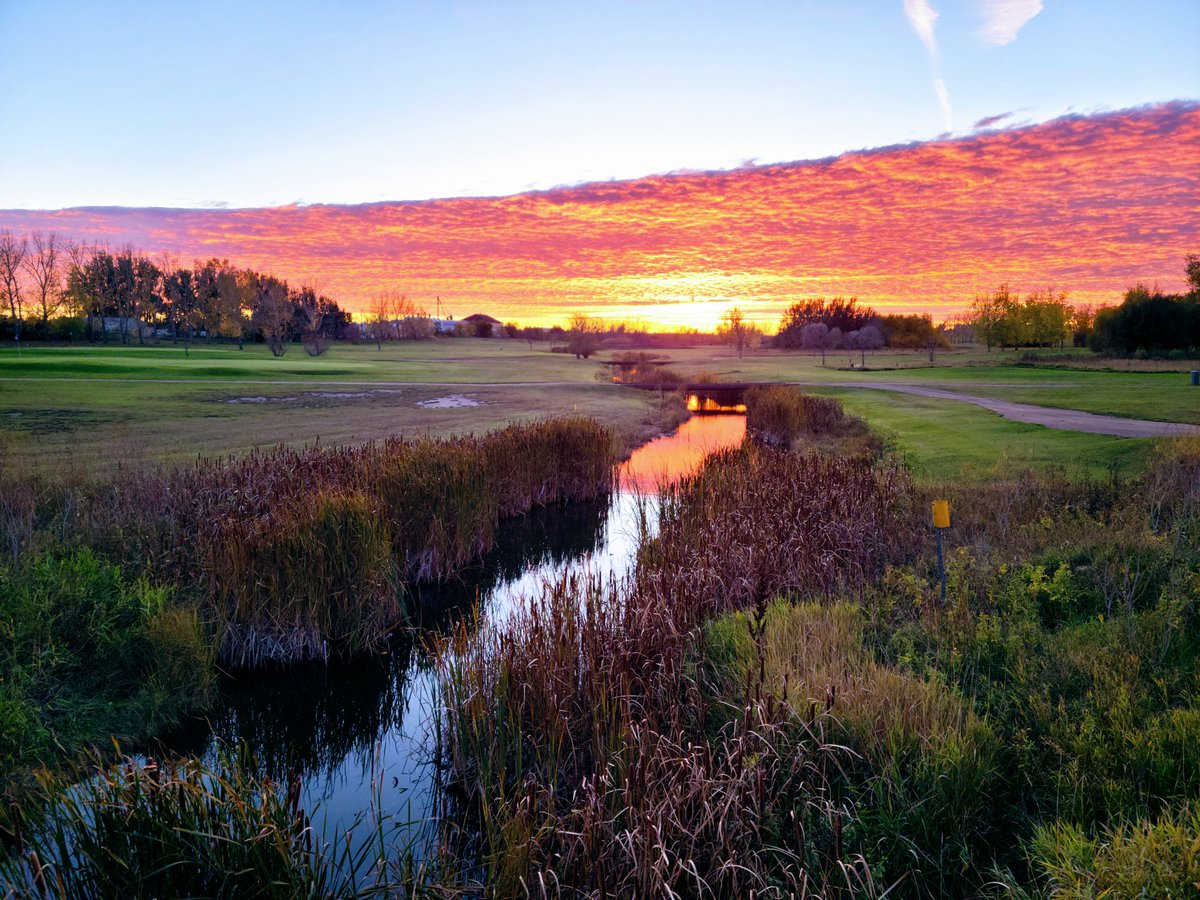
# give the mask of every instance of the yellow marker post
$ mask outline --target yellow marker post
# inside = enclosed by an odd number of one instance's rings
[[[942,532],[950,527],[950,509],[948,500],[935,500],[932,504],[933,525],[936,533],[936,540],[937,556],[940,579],[940,597],[942,606],[945,607],[946,597],[946,578],[942,542]]]

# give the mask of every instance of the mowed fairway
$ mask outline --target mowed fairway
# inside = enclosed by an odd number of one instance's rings
[[[276,359],[262,345],[194,347],[186,355],[181,345],[0,348],[0,439],[9,462],[95,471],[121,461],[181,461],[195,456],[242,452],[279,443],[354,443],[387,437],[485,432],[508,423],[579,412],[613,424],[635,443],[669,424],[675,407],[661,404],[656,394],[601,383],[609,352],[585,361],[517,340],[456,339],[413,343],[338,345],[314,359],[297,346]],[[1119,372],[1011,365],[1015,354],[972,350],[938,354],[932,367],[923,353],[880,353],[868,357],[866,370],[849,366],[849,354],[831,351],[823,368],[818,355],[754,351],[740,358],[726,347],[659,351],[682,376],[716,372],[725,381],[789,381],[835,396],[886,435],[892,447],[919,474],[931,477],[985,477],[1000,466],[1052,467],[1093,476],[1139,469],[1152,441],[1076,433],[1013,422],[970,404],[873,390],[869,385],[907,384],[1044,406],[1163,421],[1200,423],[1200,388],[1190,388],[1185,372]]]
[[[19,355],[9,347],[0,352],[0,434],[10,461],[97,471],[120,461],[179,461],[197,456],[240,452],[281,443],[357,443],[386,437],[482,433],[509,423],[583,413],[617,426],[632,442],[655,432],[671,419],[673,406],[660,404],[657,395],[595,382],[599,365],[518,342],[465,340],[409,344],[337,346],[320,358],[307,357],[299,346],[277,360],[262,346],[183,350],[170,347],[24,348]]]

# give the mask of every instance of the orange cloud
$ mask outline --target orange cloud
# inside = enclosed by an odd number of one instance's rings
[[[963,307],[975,293],[1005,281],[1025,290],[1050,286],[1068,290],[1076,302],[1111,302],[1137,280],[1182,288],[1182,255],[1200,250],[1200,104],[1180,102],[1110,114],[1067,117],[1040,125],[955,139],[851,153],[831,159],[587,184],[505,197],[235,210],[87,208],[48,212],[0,211],[0,226],[25,231],[38,228],[192,258],[216,256],[315,285],[357,310],[380,290],[397,290],[431,307],[436,295],[459,316],[482,310],[507,320],[552,323],[575,311],[677,325],[709,324],[735,302],[763,322],[773,322],[791,299],[822,294],[854,295],[881,310],[930,311],[938,318]]]

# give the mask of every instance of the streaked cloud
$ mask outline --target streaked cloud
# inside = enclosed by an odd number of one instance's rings
[[[984,0],[983,4],[984,24],[978,32],[979,36],[990,43],[1002,46],[1012,43],[1022,28],[1043,10],[1042,0]]]
[[[952,131],[953,124],[952,110],[948,88],[941,76],[935,29],[938,14],[927,0],[903,0],[904,11],[914,31],[927,48],[933,70],[933,88],[943,115],[946,132]]]
[[[925,45],[931,56],[936,59],[937,53],[937,47],[935,33],[935,25],[938,15],[927,0],[903,0],[903,7],[910,24],[915,32]]]
[[[1004,121],[1012,118],[1014,114],[1012,111],[999,114],[993,115],[982,118],[976,121],[972,127],[976,131],[990,128]]]
[[[1182,102],[1092,116],[1072,116],[1033,126],[848,154],[824,160],[654,176],[500,197],[231,210],[87,208],[56,211],[0,211],[0,228],[54,230],[119,246],[127,241],[153,255],[172,250],[184,259],[216,256],[279,274],[294,282],[313,281],[352,308],[363,309],[374,292],[395,289],[432,308],[436,296],[459,317],[481,310],[506,320],[551,323],[577,312],[679,325],[710,324],[733,302],[772,325],[788,301],[816,295],[855,295],[880,309],[947,314],[965,306],[976,292],[1006,281],[1025,289],[1053,286],[1069,290],[1076,302],[1111,302],[1139,279],[1172,290],[1183,288],[1182,257],[1200,245],[1200,173],[1193,161],[1200,138],[1200,104]]]

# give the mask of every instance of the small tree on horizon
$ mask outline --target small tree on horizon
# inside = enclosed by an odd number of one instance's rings
[[[0,231],[0,295],[8,307],[14,330],[14,341],[19,346],[24,314],[21,277],[28,251],[28,239],[24,237],[19,238],[8,230]]]
[[[717,328],[717,335],[723,342],[736,348],[739,359],[743,357],[745,347],[756,331],[755,327],[747,322],[740,307],[734,306],[723,315]]]
[[[577,359],[586,359],[599,349],[601,327],[598,321],[582,314],[577,314],[571,317],[567,333],[567,349],[574,354]]]

